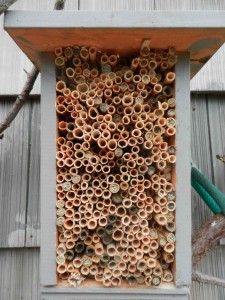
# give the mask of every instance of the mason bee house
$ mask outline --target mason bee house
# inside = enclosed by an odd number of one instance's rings
[[[41,95],[41,285],[42,299],[188,299],[191,276],[190,141],[190,103],[189,80],[203,65],[224,41],[223,13],[189,12],[118,12],[114,13],[80,12],[44,12],[38,13],[8,12],[5,21],[5,28],[16,42],[41,71],[42,90]]]

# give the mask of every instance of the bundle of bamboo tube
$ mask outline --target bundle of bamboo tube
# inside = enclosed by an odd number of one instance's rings
[[[56,78],[56,108],[58,123],[57,151],[56,155],[57,169],[56,187],[57,195],[57,229],[58,243],[56,251],[57,273],[59,281],[65,281],[73,286],[80,285],[84,279],[93,279],[106,287],[119,286],[126,282],[130,285],[140,284],[158,286],[162,282],[173,282],[172,264],[174,260],[175,244],[175,188],[172,174],[176,160],[176,148],[174,144],[176,129],[175,97],[174,92],[175,76],[176,50],[172,47],[166,50],[158,49],[150,49],[150,40],[145,40],[138,55],[121,59],[119,55],[102,53],[95,47],[76,47],[57,48],[55,52]]]

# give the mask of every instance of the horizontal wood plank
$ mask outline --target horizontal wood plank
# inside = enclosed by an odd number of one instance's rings
[[[27,14],[21,11],[6,12],[5,23],[5,28],[17,44],[38,68],[40,68],[40,59],[39,54],[43,52],[54,52],[55,47],[76,45],[85,46],[95,46],[102,51],[118,53],[122,55],[132,54],[138,50],[145,39],[151,39],[153,48],[167,48],[172,45],[175,46],[178,52],[190,51],[191,69],[191,77],[193,77],[223,43],[225,39],[225,23],[224,25],[225,12],[195,12],[181,11],[183,12],[142,11],[128,12],[130,11],[109,12],[105,11],[104,14],[98,11],[92,12],[81,11],[77,12],[44,12],[44,11],[37,13],[31,12]]]
[[[155,2],[154,0],[147,0],[149,1],[143,0],[92,0],[82,0],[80,1],[79,2],[79,10],[86,10],[91,11],[89,10],[98,11],[117,11],[122,10],[126,11],[128,10],[135,11],[154,10]]]

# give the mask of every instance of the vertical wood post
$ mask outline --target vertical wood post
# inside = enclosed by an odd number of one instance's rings
[[[43,55],[41,67],[41,194],[40,192],[41,200],[41,264],[40,268],[41,276],[41,284],[46,286],[51,285],[56,285],[56,260],[55,256],[56,250],[56,210],[55,206],[56,200],[56,192],[55,188],[56,184],[56,163],[55,159],[56,153],[56,130],[55,93],[55,69],[53,60],[47,55]]]
[[[191,285],[191,271],[192,267],[191,260],[191,159],[190,116],[190,61],[189,52],[179,54],[177,65],[176,63],[176,144],[177,151],[176,172],[176,226],[176,268],[175,272],[176,276],[176,285],[178,286]]]

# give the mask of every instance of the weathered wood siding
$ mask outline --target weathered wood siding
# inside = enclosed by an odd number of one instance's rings
[[[0,202],[0,214],[2,222],[0,240],[0,247],[34,247],[39,246],[39,178],[40,148],[40,110],[38,98],[31,98],[25,105],[11,127],[6,131],[3,139],[0,144],[0,189],[1,193]],[[212,94],[192,94],[192,161],[197,167],[225,193],[225,168],[223,163],[216,159],[216,154],[221,154],[225,153],[225,144],[224,140],[225,132],[225,95],[220,94],[216,95]],[[210,211],[193,192],[193,230],[199,227],[210,215]],[[12,103],[12,99],[0,100],[0,120]]]
[[[0,276],[0,300],[40,300],[39,285],[39,248],[33,248],[31,249],[0,249],[0,265],[1,269]]]
[[[0,143],[0,218],[1,222],[0,233],[0,247],[27,247],[39,245],[39,232],[40,228],[39,217],[39,182],[40,148],[40,115],[39,100],[31,98],[24,106],[12,126],[4,133],[4,137]],[[2,119],[12,104],[12,99],[5,98],[0,101],[0,119]]]
[[[34,280],[38,278],[39,270],[39,250],[35,248],[39,246],[39,232],[40,228],[39,217],[39,177],[40,149],[40,107],[38,98],[34,98],[27,102],[11,127],[7,130],[3,139],[0,143],[0,216],[1,220],[0,243],[0,268],[7,271],[5,275],[1,275],[0,280],[1,293],[5,295],[1,299],[13,300],[20,299],[15,297],[16,293],[23,295],[24,299],[38,299],[38,288],[39,282]],[[192,140],[192,162],[225,193],[225,165],[216,159],[216,154],[225,154],[225,94],[196,94],[192,95],[191,108],[192,126],[191,130]],[[200,271],[225,279],[225,246],[219,245],[200,263]],[[224,300],[224,289],[213,286],[194,283],[192,287],[192,300]],[[211,212],[193,190],[192,197],[192,204],[193,232],[211,216]],[[10,107],[13,99],[0,100],[0,118],[2,118],[6,110]],[[32,249],[16,249],[16,247],[33,247]],[[26,268],[31,268],[33,273],[28,273]],[[11,278],[6,285],[6,278]],[[32,290],[33,296],[29,296]],[[23,263],[26,267],[24,270]]]
[[[66,3],[65,9],[70,10],[108,10],[112,11],[119,10],[203,10],[225,10],[225,1],[219,0],[149,0],[67,0]],[[1,80],[0,91],[0,95],[13,95],[18,94],[22,87],[26,78],[26,72],[31,69],[31,64],[26,57],[3,29],[3,15],[0,18],[0,35],[1,39],[0,48],[0,76]],[[224,91],[225,73],[225,46],[222,46],[219,50],[213,57],[191,81],[191,90],[196,91]],[[54,6],[54,0],[19,0],[9,9],[32,10],[52,10]],[[38,79],[32,92],[32,94],[40,94],[40,80]]]
[[[27,76],[27,72],[29,72],[32,67],[32,65],[28,58],[24,55],[15,43],[3,29],[3,14],[0,18],[0,58],[0,76],[1,80],[0,89],[0,95],[14,95],[18,94],[21,90],[23,86]],[[37,10],[52,10],[54,7],[55,0],[18,0],[15,4],[10,7],[10,9],[19,10]],[[78,10],[78,0],[67,0],[66,2],[65,9],[70,10]],[[33,94],[40,94],[40,78],[38,78],[35,84],[34,88],[31,93]]]
[[[0,217],[1,221],[0,232],[0,300],[39,300],[39,256],[40,234],[39,207],[40,121],[40,113],[39,96],[27,102],[12,125],[5,133],[4,139],[0,141]],[[216,159],[216,154],[225,154],[225,94],[214,94],[210,93],[200,94],[192,93],[192,162],[225,193],[225,165]],[[225,1],[216,0],[85,0],[66,0],[66,9],[95,10],[212,10],[220,10],[225,9]],[[0,49],[0,76],[1,80],[0,95],[13,95],[19,93],[26,78],[25,70],[29,70],[31,65],[28,60],[2,29],[3,17],[0,16],[0,34],[1,38]],[[198,91],[224,91],[225,73],[225,45],[218,52],[191,82],[191,89]],[[225,246],[219,245],[202,260],[199,269],[204,272],[225,279]],[[191,300],[225,300],[224,288],[193,283]],[[211,216],[211,212],[193,190],[192,197],[193,232]],[[42,10],[51,10],[54,5],[54,0],[19,0],[11,9]],[[0,97],[0,120],[2,119],[14,100],[10,97]],[[32,94],[40,94],[40,85],[38,80]]]

